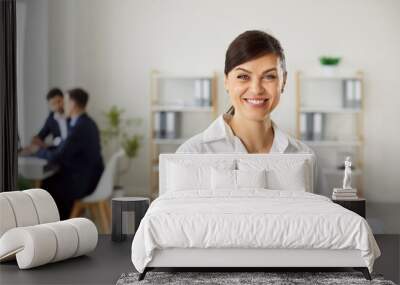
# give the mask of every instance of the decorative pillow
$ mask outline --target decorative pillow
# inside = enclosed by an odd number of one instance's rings
[[[308,178],[310,171],[308,162],[304,160],[292,159],[271,159],[269,160],[256,159],[252,160],[238,160],[238,166],[240,170],[253,170],[266,169],[266,174],[267,188],[273,190],[281,190],[304,191],[310,191],[312,182]]]
[[[235,163],[233,160],[227,161],[217,161],[210,164],[205,161],[200,163],[195,164],[188,160],[181,161],[169,161],[167,165],[167,191],[201,190],[211,190],[211,169],[215,168],[219,170],[224,168],[226,172],[227,171],[234,169]]]
[[[267,178],[266,173],[267,173],[265,169],[261,170],[236,170],[237,180],[237,188],[267,188]]]
[[[210,167],[204,167],[186,166],[179,164],[174,163],[170,162],[168,167],[169,167],[168,171],[169,175],[167,179],[167,188],[172,191],[180,191],[196,189],[210,189]]]
[[[273,169],[267,172],[267,176],[268,186],[269,189],[278,190],[304,191],[306,191],[307,182],[306,179],[306,166],[304,162],[302,163],[292,164],[290,168],[282,169]]]
[[[212,168],[211,173],[211,186],[212,190],[217,190],[221,189],[228,190],[237,190],[243,188],[266,188],[266,170],[254,170],[249,171],[245,170],[236,170],[218,169]]]
[[[235,190],[236,188],[236,170],[226,169],[221,169],[211,168],[211,189],[213,190],[224,189],[231,190]]]

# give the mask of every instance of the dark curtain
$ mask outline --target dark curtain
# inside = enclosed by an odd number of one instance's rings
[[[17,190],[17,149],[18,145],[17,126],[17,105],[16,82],[16,4],[15,0],[0,0],[0,191],[12,191]]]

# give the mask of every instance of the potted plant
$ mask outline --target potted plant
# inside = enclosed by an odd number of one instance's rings
[[[107,111],[103,112],[106,123],[105,128],[100,130],[102,142],[106,152],[110,155],[113,154],[122,148],[127,159],[124,167],[121,168],[121,163],[117,163],[117,168],[114,189],[114,196],[123,196],[124,190],[120,183],[120,177],[130,169],[132,160],[136,156],[141,145],[142,136],[134,133],[134,128],[140,125],[143,121],[139,118],[126,118],[123,116],[124,110],[114,105]]]
[[[341,58],[340,57],[328,56],[321,56],[319,59],[321,66],[322,64],[323,73],[327,76],[332,76],[335,74],[336,68],[340,62],[341,60]]]

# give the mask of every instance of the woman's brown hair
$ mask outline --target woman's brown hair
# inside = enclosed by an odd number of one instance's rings
[[[224,74],[225,72],[226,77],[230,71],[237,66],[246,62],[268,54],[276,54],[280,59],[281,66],[282,70],[286,73],[286,65],[284,52],[282,47],[280,43],[276,38],[269,34],[265,32],[257,30],[250,30],[241,34],[234,39],[229,46],[226,52]],[[232,106],[228,109],[227,113],[233,115],[234,113],[234,107]]]

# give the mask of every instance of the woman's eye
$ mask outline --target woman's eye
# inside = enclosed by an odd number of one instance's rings
[[[272,74],[268,74],[264,76],[265,79],[272,80],[276,79],[276,75]]]
[[[238,75],[237,78],[242,80],[246,80],[250,78],[249,77],[248,75]]]

